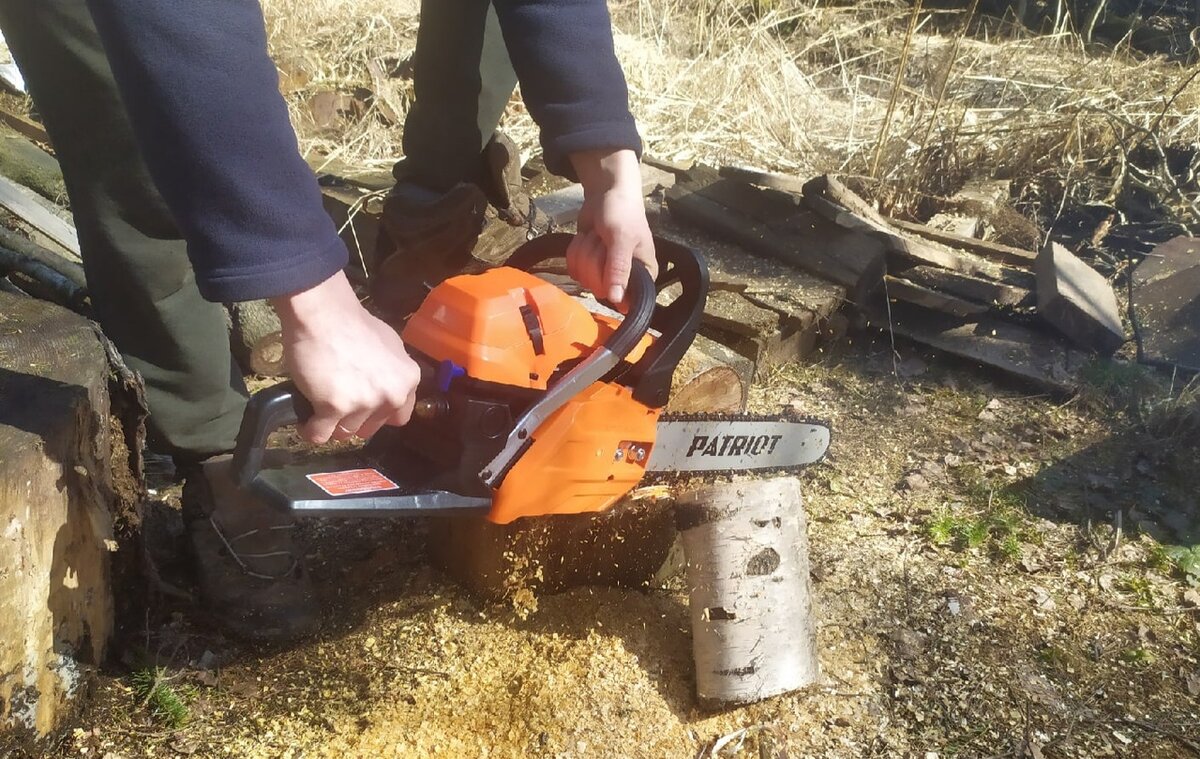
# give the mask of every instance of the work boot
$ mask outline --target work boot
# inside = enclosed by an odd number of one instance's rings
[[[411,182],[404,181],[398,183],[384,201],[375,265],[369,279],[372,301],[375,308],[386,321],[397,324],[414,312],[431,289],[445,279],[462,271],[472,262],[471,254],[483,228],[487,199],[475,184],[461,183],[442,195]]]
[[[478,175],[442,193],[426,187],[401,164],[396,167],[397,184],[385,199],[375,261],[371,277],[371,296],[376,309],[385,320],[397,326],[415,310],[431,289],[450,276],[466,271],[479,270],[503,262],[526,238],[526,213],[529,201],[522,188],[519,152],[511,140],[497,131],[480,154]]]
[[[304,564],[293,516],[272,507],[236,487],[231,475],[231,457],[222,456],[188,468],[182,496],[183,515],[188,535],[200,598],[206,609],[221,626],[236,637],[262,642],[285,642],[307,636],[317,629],[319,611]]]

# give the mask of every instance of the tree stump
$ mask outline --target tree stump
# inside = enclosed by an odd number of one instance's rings
[[[704,487],[688,493],[677,506],[677,519],[687,563],[697,694],[703,705],[720,706],[757,701],[816,683],[819,673],[810,587],[806,521],[797,478],[783,477],[765,480],[744,479]]]
[[[92,323],[57,305],[0,291],[0,754],[7,744],[48,732],[69,715],[75,695],[82,693],[88,669],[102,661],[114,622],[110,556],[118,548],[113,535],[114,515],[126,515],[137,487],[130,476],[138,461],[129,459],[123,427],[113,419],[109,385],[113,375],[106,343]]]

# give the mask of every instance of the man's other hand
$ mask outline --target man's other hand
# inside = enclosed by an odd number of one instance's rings
[[[596,150],[575,153],[569,156],[584,189],[584,202],[578,218],[576,235],[567,251],[568,273],[585,288],[614,304],[623,305],[633,258],[646,264],[652,276],[657,276],[657,265],[652,237],[646,218],[640,171],[636,155],[630,150]]]
[[[270,301],[280,315],[284,358],[294,383],[313,405],[314,415],[298,428],[303,438],[313,443],[370,437],[384,425],[406,425],[412,413],[420,371],[395,331],[363,309],[345,276],[341,272],[310,289]]]

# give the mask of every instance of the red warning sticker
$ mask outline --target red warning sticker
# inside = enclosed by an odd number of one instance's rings
[[[350,470],[306,475],[308,479],[329,495],[334,497],[377,492],[395,489],[399,486],[377,470],[372,468]]]

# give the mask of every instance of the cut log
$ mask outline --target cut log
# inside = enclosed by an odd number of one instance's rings
[[[698,698],[704,705],[716,707],[753,702],[817,683],[820,676],[810,582],[806,521],[798,479],[788,477],[765,480],[744,479],[705,487],[686,494],[677,507],[677,519],[686,558]]]
[[[700,230],[732,242],[757,255],[779,260],[847,288],[849,300],[861,305],[868,303],[881,282],[885,268],[883,245],[867,236],[843,229],[795,205],[794,201],[727,179],[718,179],[711,169],[699,167],[688,174],[691,180],[679,183],[667,192],[667,203],[672,215]]]
[[[938,291],[977,303],[1018,308],[1033,307],[1035,300],[1034,294],[1030,290],[1015,286],[972,277],[930,266],[915,266],[899,272],[897,276],[919,286]]]
[[[1028,269],[1032,268],[1037,257],[1035,253],[1023,249],[962,235],[920,224],[901,221],[892,219],[890,223],[901,230],[913,233],[931,240],[980,255],[996,262]]]
[[[487,598],[513,598],[534,593],[551,593],[586,584],[640,587],[651,583],[667,559],[676,536],[671,510],[657,488],[632,495],[603,513],[520,519],[508,525],[496,525],[482,518],[449,518],[436,520],[428,543],[435,563],[472,592]],[[746,359],[700,337],[681,361],[673,382],[669,413],[744,412],[752,366]]]
[[[1049,243],[1043,249],[1036,263],[1038,312],[1041,318],[1082,347],[1110,355],[1125,342],[1126,338],[1114,292],[1105,278],[1065,248],[1057,243]]]
[[[45,734],[72,716],[89,674],[103,660],[114,621],[113,596],[110,584],[114,518],[128,517],[134,487],[122,428],[113,421],[109,353],[90,322],[60,307],[40,300],[0,292],[0,541],[0,641],[0,731],[26,735]]]
[[[737,413],[745,410],[750,386],[756,369],[752,360],[740,355],[730,348],[702,335],[697,335],[691,348],[680,361],[673,378],[669,411],[676,413]]]
[[[890,325],[883,317],[875,324],[881,329],[892,329],[894,333],[923,344],[999,370],[1056,391],[1071,392],[1077,387],[1079,371],[1091,360],[1091,355],[1075,349],[1056,337],[988,316],[967,320],[931,311],[910,304],[896,303],[892,305]]]
[[[266,376],[281,376],[285,375],[280,321],[277,314],[266,300],[231,303],[227,305],[230,316],[230,340],[233,353],[240,366],[250,373]]]

